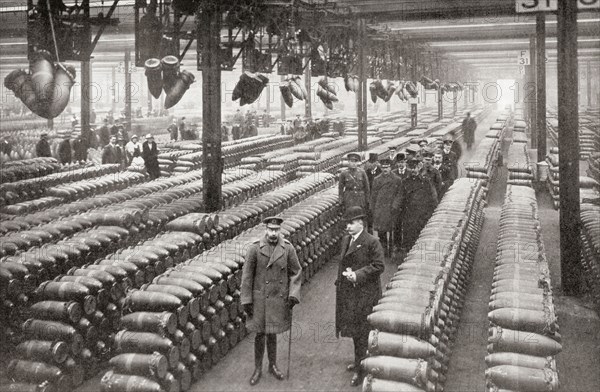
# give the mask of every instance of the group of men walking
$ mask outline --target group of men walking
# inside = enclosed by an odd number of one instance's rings
[[[458,176],[458,155],[453,149],[458,149],[458,143],[454,143],[453,137],[450,135],[443,140],[442,145],[430,146],[427,139],[419,140],[419,148],[408,147],[405,152],[392,152],[391,158],[378,160],[376,154],[371,154],[364,170],[359,168],[360,155],[355,153],[348,154],[348,169],[339,174],[339,194],[345,208],[356,206],[361,207],[367,216],[368,228],[376,230],[386,257],[396,253],[401,257],[414,245],[422,228],[432,214],[442,196]]]
[[[360,364],[367,354],[370,327],[366,319],[382,295],[380,276],[384,270],[384,258],[392,253],[395,244],[405,252],[412,247],[442,196],[458,176],[459,146],[450,134],[437,149],[429,148],[427,140],[421,140],[418,148],[407,148],[405,153],[395,151],[391,158],[378,160],[376,156],[371,156],[364,169],[359,168],[360,154],[348,154],[348,169],[339,174],[339,192],[345,211],[344,217],[348,234],[342,239],[338,257],[338,273],[334,283],[336,287],[336,336],[352,337],[354,346],[354,361],[346,367],[352,374],[350,384],[355,387],[362,383],[364,376]],[[249,246],[243,268],[240,300],[246,314],[248,330],[256,332],[254,347],[255,369],[249,381],[251,385],[256,385],[262,377],[262,368],[265,345],[269,362],[268,370],[278,381],[285,378],[277,365],[277,334],[291,329],[292,310],[300,301],[302,270],[294,246],[279,233],[283,218],[269,217],[264,220],[266,233]],[[377,232],[377,237],[370,233],[372,226]]]
[[[391,158],[378,160],[376,155],[371,154],[364,170],[357,167],[361,156],[354,153],[348,155],[348,169],[339,174],[339,194],[346,211],[347,230],[350,235],[341,240],[338,274],[336,282],[336,333],[344,337],[352,337],[354,345],[354,362],[346,367],[353,372],[351,385],[360,386],[364,377],[360,364],[367,354],[368,339],[370,328],[367,318],[381,296],[380,276],[384,270],[384,258],[398,251],[400,262],[417,240],[420,232],[433,213],[440,199],[458,176],[459,144],[453,142],[453,134],[443,140],[443,145],[431,149],[427,139],[419,140],[419,148],[407,148],[405,153],[393,151]],[[371,234],[373,229],[377,232],[377,237]]]

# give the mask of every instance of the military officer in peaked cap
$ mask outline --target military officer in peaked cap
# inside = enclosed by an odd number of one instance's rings
[[[356,153],[350,153],[347,155],[348,165],[348,169],[340,173],[339,178],[339,196],[345,209],[355,206],[359,206],[368,212],[369,208],[369,204],[370,188],[367,173],[362,169],[357,167],[361,159],[360,155]]]
[[[354,345],[354,363],[348,366],[347,370],[354,372],[351,383],[354,387],[361,384],[364,375],[359,364],[366,356],[370,326],[366,318],[381,297],[381,287],[380,276],[384,270],[384,256],[382,247],[377,238],[370,234],[365,229],[366,214],[361,207],[355,206],[348,209],[345,214],[346,228],[349,234],[342,239],[340,248],[338,276],[335,282],[336,288],[336,336],[352,337]]]
[[[390,256],[393,246],[391,239],[398,217],[399,203],[402,190],[402,179],[394,173],[391,168],[392,162],[390,159],[384,159],[380,161],[383,172],[375,178],[371,194],[371,205],[373,216],[373,228],[377,231],[380,243],[381,243],[386,256]],[[388,232],[390,238],[388,239]]]
[[[436,191],[436,196],[439,197],[441,196],[443,184],[441,175],[438,169],[433,166],[433,161],[434,153],[429,149],[425,149],[423,152],[422,164],[423,162],[422,174],[427,177],[428,177],[432,184],[433,184]]]
[[[241,303],[247,316],[247,330],[256,332],[255,343],[255,370],[250,379],[250,385],[256,385],[262,376],[262,365],[265,348],[265,338],[269,363],[268,370],[276,379],[283,381],[284,377],[276,365],[277,341],[276,334],[284,332],[291,328],[291,320],[292,308],[299,303],[302,278],[302,270],[294,247],[288,240],[284,239],[280,231],[283,219],[279,217],[269,217],[262,220],[266,227],[265,236],[251,244],[247,252],[242,274],[241,291]]]
[[[413,159],[417,157],[419,149],[418,151],[418,149],[414,147],[409,145],[405,150],[406,154],[406,157],[407,161],[411,159]]]

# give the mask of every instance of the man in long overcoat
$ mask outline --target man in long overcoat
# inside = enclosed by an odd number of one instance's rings
[[[51,150],[48,140],[48,135],[45,131],[40,135],[40,139],[36,145],[36,156],[39,157],[52,157]]]
[[[370,188],[367,174],[364,170],[358,167],[358,162],[360,162],[360,155],[356,153],[351,153],[347,155],[348,165],[348,169],[340,173],[339,178],[339,196],[343,204],[345,210],[354,206],[359,206],[367,212],[369,211]]]
[[[395,157],[395,167],[392,172],[402,180],[408,177],[409,173],[406,166],[406,153],[399,152]],[[394,228],[393,237],[394,252],[400,252],[401,247],[402,235],[402,223],[400,214],[398,213],[396,216],[396,220]],[[400,208],[399,203],[398,204],[398,208]]]
[[[365,358],[368,344],[368,336],[371,328],[367,321],[367,317],[380,298],[382,294],[380,276],[384,269],[384,256],[382,247],[377,238],[365,231],[365,222],[366,214],[360,206],[350,207],[346,212],[345,219],[347,223],[347,230],[349,234],[342,239],[338,275],[335,283],[336,287],[336,336],[352,337],[354,345],[354,363],[348,366],[347,370],[354,371],[351,383],[354,387],[362,383],[363,375],[360,365],[361,360]]]
[[[477,127],[477,124],[475,120],[471,115],[469,111],[466,114],[466,118],[463,120],[462,125],[463,139],[467,145],[467,149],[470,150],[475,140],[475,131]]]
[[[60,163],[65,164],[70,164],[72,160],[72,151],[70,139],[70,135],[66,135],[59,145],[58,149],[59,161]]]
[[[400,213],[402,224],[402,249],[403,253],[408,252],[416,242],[422,229],[426,224],[433,213],[438,202],[437,194],[435,188],[429,179],[421,174],[422,164],[418,159],[408,160],[407,167],[409,171],[409,175],[403,182],[403,189],[402,196],[400,200]]]
[[[389,159],[384,159],[380,161],[382,173],[374,179],[373,186],[371,193],[371,206],[373,218],[373,228],[377,231],[380,242],[384,250],[386,256],[390,255],[393,245],[391,239],[398,217],[399,203],[402,189],[402,180],[392,172],[391,163],[393,162]],[[390,236],[390,240],[388,242],[388,232]]]
[[[287,240],[282,237],[280,230],[283,219],[276,217],[269,217],[264,220],[266,227],[265,236],[253,243],[248,250],[243,268],[241,288],[241,303],[247,316],[247,329],[256,332],[255,343],[255,369],[250,381],[250,385],[256,385],[260,381],[266,339],[267,352],[269,363],[268,372],[281,381],[284,377],[277,367],[276,363],[277,343],[277,334],[290,330],[291,324],[292,308],[299,303],[302,278],[302,270],[294,246]]]
[[[146,169],[151,179],[155,179],[160,177],[160,169],[158,161],[158,149],[156,143],[152,134],[147,134],[145,142],[142,145],[142,157],[144,161]]]

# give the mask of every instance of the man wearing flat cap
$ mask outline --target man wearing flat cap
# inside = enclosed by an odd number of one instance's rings
[[[371,193],[371,206],[373,218],[373,228],[376,230],[385,255],[390,256],[392,249],[392,235],[398,216],[400,198],[402,191],[402,179],[394,174],[391,167],[392,161],[389,159],[384,159],[380,161],[382,170],[382,174],[376,177],[374,181]],[[388,233],[390,238],[388,239]]]
[[[346,228],[348,235],[344,236],[341,242],[339,260],[339,268],[336,282],[336,337],[352,337],[354,345],[354,362],[347,366],[347,370],[354,372],[351,382],[352,387],[360,385],[364,376],[360,364],[366,356],[368,341],[368,336],[371,328],[367,320],[368,316],[381,297],[381,287],[380,276],[384,270],[384,256],[382,247],[377,238],[370,234],[365,229],[366,214],[360,206],[352,206],[345,213]]]
[[[357,167],[361,159],[360,155],[356,153],[350,153],[347,155],[348,165],[348,169],[340,173],[339,178],[339,196],[343,204],[345,210],[353,206],[359,206],[365,210],[368,214],[369,208],[369,204],[370,188],[367,173],[362,169]]]
[[[279,217],[267,217],[263,222],[266,227],[265,235],[251,244],[247,252],[242,272],[241,293],[240,300],[247,317],[247,329],[256,332],[255,341],[255,369],[250,379],[250,385],[256,385],[260,380],[262,373],[262,365],[266,342],[267,354],[269,362],[268,370],[278,381],[285,378],[276,365],[277,343],[277,334],[291,329],[291,320],[292,308],[299,303],[302,278],[302,270],[294,247],[288,240],[284,239],[280,231],[283,220]]]
[[[400,205],[400,218],[402,222],[402,252],[405,253],[409,251],[415,243],[418,238],[421,231],[433,213],[437,205],[438,201],[436,191],[429,178],[421,174],[422,164],[419,159],[412,159],[407,162],[408,177],[403,182],[403,190],[399,205]]]

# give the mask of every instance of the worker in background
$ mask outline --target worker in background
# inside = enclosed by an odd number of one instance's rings
[[[228,127],[224,124],[222,124],[221,129],[221,141],[224,142],[229,141],[229,134]]]
[[[294,132],[297,132],[298,128],[300,128],[302,125],[302,120],[299,114],[297,114],[295,119],[294,119],[292,124],[294,129]]]
[[[2,154],[10,155],[10,154],[12,150],[12,146],[11,144],[6,137],[2,137],[0,144],[0,152],[4,153]]]
[[[183,139],[183,135],[187,132],[186,131],[185,117],[181,117],[181,118],[178,125],[179,134],[180,134],[182,139]],[[178,138],[174,139],[177,140],[177,139]]]
[[[134,158],[141,158],[142,150],[142,146],[137,135],[132,135],[131,140],[127,143],[125,147],[125,151],[127,159],[126,165],[129,166],[133,163]],[[142,162],[136,162],[143,164],[143,159]]]
[[[74,162],[79,162],[86,161],[87,159],[87,149],[82,137],[82,136],[80,132],[72,143],[73,161]]]
[[[266,232],[261,238],[253,242],[248,249],[243,267],[240,292],[240,301],[247,316],[246,324],[249,331],[256,332],[254,344],[255,364],[255,369],[249,381],[252,386],[258,383],[262,374],[262,366],[265,348],[265,338],[269,364],[268,370],[277,380],[283,380],[284,376],[278,368],[276,363],[277,349],[277,334],[287,331],[291,328],[292,316],[292,308],[300,302],[302,271],[294,246],[284,238],[280,231],[283,219],[279,217],[269,217],[262,220],[266,227]]]
[[[179,140],[178,139],[178,128],[176,119],[173,119],[171,124],[168,126],[167,131],[169,132],[170,136],[170,140],[175,141]]]
[[[160,169],[158,161],[158,149],[152,134],[147,134],[146,139],[142,145],[142,157],[144,161],[146,169],[151,179],[155,179],[160,177]]]
[[[372,212],[373,222],[373,227],[377,232],[378,236],[386,257],[390,256],[393,250],[392,236],[396,222],[398,218],[399,204],[402,191],[402,181],[392,170],[392,161],[389,159],[384,159],[379,162],[382,173],[375,178],[371,192],[371,200],[370,204]]]
[[[102,148],[108,144],[109,144],[111,133],[108,126],[108,119],[104,119],[103,124],[99,129],[98,132],[98,136],[100,144]]]
[[[95,124],[97,118],[97,114],[93,108],[92,108],[90,112],[90,124]]]
[[[71,121],[72,129],[74,129],[78,124],[78,120],[75,114],[73,114],[72,117]]]
[[[359,206],[368,214],[369,208],[370,188],[368,178],[366,172],[357,166],[361,159],[359,154],[355,153],[347,153],[348,169],[341,172],[339,176],[339,196],[345,210],[348,210],[350,207]]]
[[[353,337],[354,349],[354,362],[347,366],[347,370],[352,371],[351,386],[358,386],[363,382],[364,374],[360,362],[367,356],[368,338],[371,327],[366,319],[382,295],[380,277],[384,270],[384,256],[382,247],[377,238],[365,231],[365,223],[366,213],[360,206],[354,206],[347,209],[344,217],[348,234],[342,238],[340,249],[338,274],[335,282],[336,290],[336,337]]]
[[[402,222],[402,233],[401,258],[403,261],[404,256],[413,246],[418,238],[421,231],[433,213],[437,204],[438,199],[436,191],[433,185],[429,179],[421,174],[422,164],[419,159],[412,159],[407,161],[408,176],[403,181],[403,189],[399,204],[400,212],[400,218]]]
[[[68,134],[67,134],[60,143],[58,148],[58,152],[59,162],[62,164],[70,164],[72,160],[72,155],[70,139],[70,135]]]
[[[477,124],[474,118],[471,117],[471,112],[466,112],[466,118],[463,120],[462,125],[463,138],[467,146],[467,150],[470,150],[475,140],[475,131],[477,127]]]
[[[427,176],[434,187],[438,196],[441,195],[442,185],[442,178],[440,173],[437,169],[433,167],[433,161],[434,153],[427,149],[422,153],[423,155],[422,164],[423,162],[422,175]]]
[[[265,109],[262,115],[263,125],[264,127],[268,128],[270,125],[270,116]]]
[[[117,144],[117,136],[111,136],[107,145],[103,147],[102,160],[102,164],[121,164],[121,153],[120,148]]]
[[[50,157],[52,156],[50,146],[48,142],[48,135],[45,131],[40,135],[40,139],[36,145],[36,156],[39,157]]]

